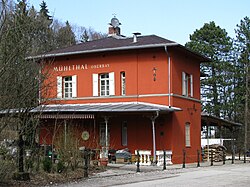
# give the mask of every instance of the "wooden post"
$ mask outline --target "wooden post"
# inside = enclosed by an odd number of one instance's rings
[[[84,152],[84,178],[87,178],[88,176],[88,157],[89,153],[87,149],[85,147]]]

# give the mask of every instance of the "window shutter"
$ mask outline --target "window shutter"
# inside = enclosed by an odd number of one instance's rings
[[[193,97],[193,75],[191,73],[190,78],[190,96]]]
[[[115,79],[114,74],[114,72],[110,72],[112,73],[109,73],[109,83],[110,85],[109,86],[110,90],[109,91],[110,95],[115,95],[115,84],[114,77]]]
[[[93,96],[98,96],[98,74],[94,74],[92,75],[93,81]]]
[[[187,87],[186,82],[186,73],[184,72],[182,72],[182,95],[187,95],[186,90],[186,85]]]
[[[62,77],[61,76],[57,76],[57,98],[62,98]]]
[[[72,97],[77,97],[77,77],[78,76],[74,75],[72,77]]]

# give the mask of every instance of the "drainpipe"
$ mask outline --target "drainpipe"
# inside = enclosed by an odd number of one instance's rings
[[[171,76],[170,78],[171,74],[170,76],[171,72],[171,69],[170,71],[171,66],[170,61],[170,56],[166,45],[165,47],[165,51],[168,57],[168,98],[169,108],[171,108],[171,84],[170,86],[171,82]]]
[[[68,121],[64,120],[64,146],[66,150],[67,140],[67,122]]]
[[[159,111],[156,111],[156,115],[154,115],[151,117],[152,127],[153,142],[153,164],[157,163],[156,162],[156,144],[155,129],[155,121],[156,119],[159,115]]]

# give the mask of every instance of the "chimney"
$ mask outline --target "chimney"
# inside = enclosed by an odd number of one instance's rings
[[[142,34],[138,32],[134,32],[136,33],[133,33],[133,43],[136,43],[137,41],[137,37]]]
[[[115,17],[111,19],[111,23],[109,23],[110,25],[109,29],[108,36],[112,36],[116,35],[120,36],[121,34],[121,30],[119,26],[120,24],[121,26],[121,24],[117,18]]]
[[[121,34],[120,31],[120,27],[113,28],[115,27],[111,26],[109,28],[108,35],[111,36],[116,35],[120,35]]]

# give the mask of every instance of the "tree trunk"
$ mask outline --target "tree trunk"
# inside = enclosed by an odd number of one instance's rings
[[[20,172],[24,172],[24,158],[23,160],[24,154],[24,141],[22,136],[20,132],[19,133],[18,148],[19,152],[18,150],[18,171]]]

